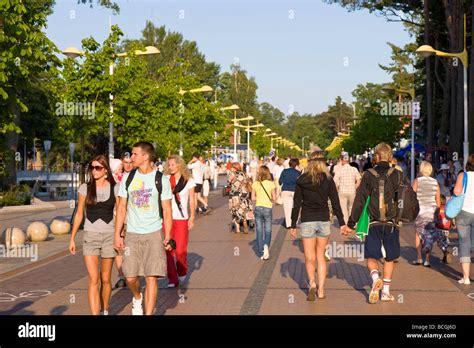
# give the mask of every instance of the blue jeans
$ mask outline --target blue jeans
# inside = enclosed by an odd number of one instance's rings
[[[272,210],[273,209],[259,206],[256,206],[254,211],[256,228],[257,252],[259,257],[263,256],[263,248],[265,244],[270,247],[272,227]]]
[[[465,211],[461,211],[456,218],[456,223],[458,231],[459,243],[459,253],[460,263],[471,263],[471,248],[473,248],[474,242],[474,214],[469,213]]]

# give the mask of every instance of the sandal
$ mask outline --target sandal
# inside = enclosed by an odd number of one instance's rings
[[[316,286],[317,298],[320,299],[325,299],[326,297],[323,293],[323,296],[320,296],[320,291],[318,290],[320,290],[319,286]]]
[[[392,294],[388,293],[388,294],[386,293],[382,293],[381,300],[383,302],[390,302],[395,300],[395,298]]]
[[[380,291],[383,287],[383,280],[379,278],[374,282],[369,295],[369,303],[374,304],[378,302],[380,294],[379,293]]]
[[[412,260],[412,265],[422,265],[423,263],[423,261],[421,260],[414,260],[413,262]]]
[[[317,287],[316,285],[313,287],[309,287],[309,289],[307,297],[307,301],[315,301],[316,297],[316,293]]]

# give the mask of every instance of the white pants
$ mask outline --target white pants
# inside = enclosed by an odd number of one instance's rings
[[[281,194],[282,199],[283,203],[284,212],[285,216],[286,226],[288,229],[291,225],[291,215],[293,207],[293,204],[294,192],[288,191],[282,191]]]
[[[338,194],[342,211],[344,218],[346,225],[350,216],[353,204],[355,197],[355,193],[353,194],[346,194],[340,193]]]

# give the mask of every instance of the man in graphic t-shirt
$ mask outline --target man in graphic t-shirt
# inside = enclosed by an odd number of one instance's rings
[[[153,145],[147,142],[138,142],[133,146],[131,159],[135,170],[123,177],[118,194],[120,198],[117,212],[115,230],[115,248],[119,250],[124,249],[123,271],[128,285],[133,295],[132,304],[132,315],[143,315],[143,296],[139,289],[140,285],[138,280],[138,276],[144,276],[146,280],[145,306],[145,315],[152,315],[156,306],[158,289],[157,278],[167,277],[167,264],[165,250],[171,250],[169,243],[171,237],[172,217],[171,203],[172,195],[169,179],[165,176],[161,176],[161,201],[163,216],[160,214],[157,184],[155,183],[156,170],[152,168],[155,155]],[[126,215],[127,217],[127,232],[125,238],[121,237],[121,233]],[[126,186],[128,175],[134,175],[127,190]]]

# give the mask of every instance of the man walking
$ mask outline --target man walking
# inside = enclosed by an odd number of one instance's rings
[[[344,234],[349,234],[354,228],[361,215],[367,198],[371,197],[368,209],[371,221],[368,233],[365,239],[364,253],[372,281],[372,285],[369,296],[369,303],[377,303],[380,297],[382,301],[394,301],[394,296],[390,294],[390,288],[394,267],[394,262],[400,255],[399,229],[397,225],[397,214],[398,210],[397,195],[401,173],[394,168],[390,168],[390,162],[392,158],[392,150],[388,144],[380,143],[375,147],[375,158],[376,166],[364,173],[361,183],[356,195],[353,208]],[[384,258],[383,269],[383,280],[379,277],[378,262]],[[378,294],[382,289],[382,295]]]
[[[172,250],[170,243],[172,223],[172,212],[171,204],[172,194],[169,179],[153,168],[155,154],[153,144],[146,142],[138,142],[133,146],[131,159],[134,169],[121,182],[118,194],[120,198],[117,210],[115,230],[115,248],[119,250],[124,249],[123,271],[128,285],[133,295],[132,304],[132,315],[143,315],[143,296],[139,289],[140,285],[138,280],[138,276],[144,276],[146,280],[145,307],[145,315],[152,315],[156,306],[158,289],[157,279],[167,277],[167,263],[165,250]],[[124,239],[121,235],[126,213],[127,215],[127,232]]]
[[[334,172],[334,180],[338,193],[340,203],[343,213],[344,217],[344,221],[348,221],[349,216],[352,209],[353,203],[355,198],[356,192],[361,180],[361,176],[358,170],[354,167],[349,164],[349,156],[347,152],[343,152],[341,157],[341,161],[340,166],[336,166]]]

